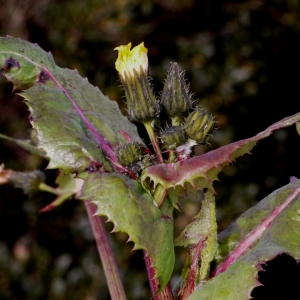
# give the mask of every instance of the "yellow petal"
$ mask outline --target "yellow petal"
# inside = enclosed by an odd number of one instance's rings
[[[147,53],[148,51],[143,42],[141,44],[135,47],[131,50],[130,49],[131,47],[131,43],[117,47],[113,50],[118,50],[118,57],[115,64],[116,68],[122,77],[123,76],[124,76],[126,71],[127,72],[133,76],[133,69],[134,69],[139,72],[141,67],[147,73],[148,69],[148,62]]]

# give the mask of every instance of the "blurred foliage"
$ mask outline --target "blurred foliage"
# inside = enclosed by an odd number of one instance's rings
[[[253,136],[275,122],[299,111],[300,92],[298,87],[300,63],[300,2],[296,0],[238,1],[221,1],[217,4],[211,1],[147,0],[70,0],[66,1],[0,0],[0,36],[10,35],[37,43],[44,49],[52,52],[58,66],[76,69],[86,78],[123,107],[123,94],[114,65],[117,53],[112,50],[117,46],[131,42],[136,45],[143,41],[149,50],[150,76],[158,94],[161,90],[170,62],[175,60],[185,72],[195,99],[199,99],[199,104],[215,115],[219,128],[214,134],[211,144],[215,148],[236,140]],[[50,213],[39,214],[39,210],[54,199],[44,192],[30,199],[10,186],[0,186],[0,299],[109,299],[105,281],[83,206],[79,201],[69,201]],[[250,156],[243,157],[220,175],[220,182],[216,182],[217,200],[217,212],[220,230],[224,228],[241,213],[275,189],[287,183],[291,175],[300,177],[299,163],[296,163],[300,145],[296,130],[292,127],[277,132],[271,137],[259,143]],[[125,244],[127,238],[125,234],[112,234],[111,238],[118,260],[128,299],[150,299],[142,253],[130,251],[132,244]],[[27,107],[22,102],[20,97],[11,92],[11,86],[0,77],[0,133],[17,138],[28,138],[30,134]],[[21,170],[45,169],[47,163],[8,141],[1,140],[0,156],[7,169]],[[175,230],[177,234],[199,209],[199,200],[191,199],[182,204],[181,212],[176,212]],[[178,277],[186,254],[178,249],[177,262],[173,283]],[[46,171],[48,182],[54,184],[56,172]],[[209,147],[196,149],[201,153],[209,151]]]

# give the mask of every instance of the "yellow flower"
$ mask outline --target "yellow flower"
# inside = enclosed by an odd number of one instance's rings
[[[144,43],[142,43],[131,50],[131,42],[127,45],[122,45],[113,49],[119,51],[115,65],[118,72],[125,91],[127,106],[127,110],[129,119],[134,122],[140,122],[142,123],[150,121],[159,116],[160,110],[160,106],[153,93],[148,78],[148,65],[147,48],[145,48]]]
[[[120,75],[123,80],[128,79],[132,79],[135,75],[134,71],[135,69],[138,75],[143,71],[146,76],[148,72],[148,58],[147,54],[148,50],[144,45],[144,42],[130,50],[132,44],[130,43],[127,45],[121,45],[113,50],[118,50],[118,58],[115,64],[116,68]]]

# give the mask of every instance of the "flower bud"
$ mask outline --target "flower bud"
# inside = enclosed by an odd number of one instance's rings
[[[130,42],[128,45],[115,48],[118,52],[118,58],[116,62],[116,68],[119,73],[120,79],[124,87],[127,105],[128,117],[131,121],[143,123],[149,121],[150,121],[159,116],[160,112],[160,106],[152,91],[151,87],[148,80],[148,65],[147,48],[144,47],[144,42],[130,50],[131,44]]]
[[[161,104],[165,109],[169,117],[173,117],[178,116],[190,111],[193,106],[193,102],[191,97],[189,94],[189,89],[187,85],[183,76],[183,72],[182,71],[176,62],[170,64],[170,68],[164,86],[161,97]]]
[[[119,147],[116,150],[116,154],[121,165],[127,167],[141,160],[142,160],[143,156],[142,145],[136,142],[131,142],[133,143],[127,143],[123,144]]]
[[[152,160],[150,155],[147,155],[143,157],[142,160],[139,161],[130,165],[128,168],[133,174],[137,174],[144,169],[152,165]]]
[[[196,110],[190,114],[187,118],[184,125],[184,129],[186,134],[189,139],[196,141],[197,144],[205,144],[207,141],[211,132],[213,131],[215,124],[215,123],[214,119],[212,115],[208,114],[208,112],[204,110]]]
[[[160,136],[162,143],[164,147],[171,150],[175,150],[178,146],[185,144],[186,140],[186,136],[184,131],[181,126],[174,126],[170,127],[161,132]]]
[[[26,172],[13,172],[10,177],[9,180],[14,186],[16,188],[21,188],[26,195],[31,196],[32,196],[38,192],[39,186],[41,183],[45,181],[45,175],[42,171],[38,170],[34,170],[36,171]]]
[[[134,174],[136,174],[140,173],[143,169],[152,165],[152,156],[148,155],[143,156],[143,145],[142,145],[137,142],[133,142],[131,143],[126,143],[122,145],[116,149],[116,154],[118,158],[119,162],[122,166],[126,167],[127,170]]]

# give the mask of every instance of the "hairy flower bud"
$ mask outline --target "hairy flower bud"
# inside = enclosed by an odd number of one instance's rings
[[[150,155],[147,155],[143,157],[142,160],[139,161],[130,165],[128,168],[133,174],[137,174],[138,173],[144,169],[152,165],[152,160]]]
[[[152,165],[152,157],[149,155],[144,155],[143,152],[143,146],[137,142],[133,142],[131,143],[126,143],[122,145],[116,149],[116,154],[121,165],[134,174],[137,174],[145,168],[151,165]]]
[[[127,167],[141,160],[143,156],[142,145],[137,142],[133,142],[131,143],[127,143],[123,144],[119,147],[116,150],[116,154],[121,165]]]
[[[189,93],[189,89],[187,85],[183,76],[183,72],[182,71],[176,62],[170,64],[170,68],[164,86],[161,97],[161,104],[165,109],[168,115],[172,117],[178,116],[190,111],[193,106],[193,102]]]
[[[161,132],[160,136],[162,143],[164,147],[171,150],[175,150],[178,146],[185,144],[186,140],[186,136],[184,131],[181,126],[174,126],[170,127]]]
[[[130,50],[131,42],[127,45],[123,45],[114,49],[118,51],[118,58],[116,61],[116,68],[119,73],[120,79],[124,87],[127,105],[128,116],[131,121],[144,123],[158,117],[160,113],[160,106],[152,91],[151,87],[148,80],[148,65],[147,48],[144,47],[144,42]]]
[[[184,129],[188,138],[192,140],[196,141],[197,144],[205,144],[214,128],[215,124],[215,122],[213,116],[209,114],[206,110],[196,110],[190,114],[187,118],[184,125]]]
[[[45,181],[45,175],[42,171],[38,170],[34,170],[36,171],[26,172],[13,172],[10,177],[9,180],[14,186],[16,188],[21,188],[26,195],[31,196],[32,196],[38,192],[39,186],[41,183]]]

